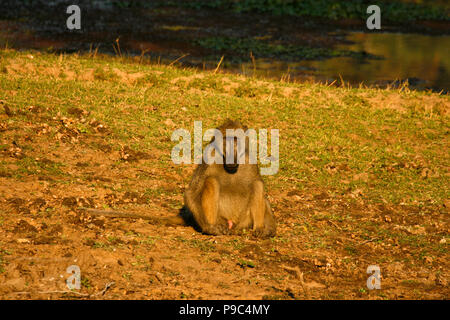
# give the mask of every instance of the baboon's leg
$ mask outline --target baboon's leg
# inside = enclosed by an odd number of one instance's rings
[[[198,218],[197,220],[203,232],[205,233],[214,235],[226,233],[226,226],[219,226],[218,223],[219,194],[220,193],[219,184],[216,179],[212,178],[207,178],[204,183],[204,184],[201,196],[201,205],[203,216]]]
[[[207,178],[204,183],[201,199],[201,204],[203,211],[204,216],[203,217],[204,222],[209,225],[215,225],[217,220],[217,215],[219,199],[219,185],[217,181],[213,178]]]
[[[265,203],[265,212],[264,223],[265,225],[264,236],[271,237],[275,236],[276,232],[276,224],[275,219],[272,212],[269,201],[266,198]]]
[[[253,230],[256,235],[260,235],[264,232],[265,220],[266,202],[265,204],[263,184],[262,181],[256,181],[253,186],[252,194],[250,200],[250,214],[252,218],[253,224]]]

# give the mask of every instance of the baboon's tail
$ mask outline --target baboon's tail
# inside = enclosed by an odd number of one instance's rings
[[[148,221],[153,224],[159,224],[171,226],[185,226],[189,225],[188,221],[181,214],[177,216],[173,216],[164,218],[160,217],[154,217],[147,215],[139,214],[131,212],[110,210],[104,210],[88,208],[80,207],[79,210],[82,210],[90,214],[90,215],[101,216],[116,218],[139,219],[142,219]]]

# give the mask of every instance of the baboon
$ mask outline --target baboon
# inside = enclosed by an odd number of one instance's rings
[[[245,137],[244,157],[246,162],[238,164],[238,145],[236,137],[231,137],[231,147],[229,138],[226,134],[227,129],[241,129],[245,132],[247,128],[237,121],[228,120],[217,129],[222,133],[223,141],[222,155],[224,164],[216,163],[208,164],[203,157],[202,162],[196,167],[191,181],[184,195],[184,207],[180,211],[180,215],[168,218],[159,218],[120,211],[109,211],[85,208],[81,208],[93,214],[123,218],[139,218],[148,220],[152,223],[162,223],[168,225],[193,225],[201,230],[204,234],[217,235],[228,234],[240,231],[244,229],[251,229],[256,237],[267,237],[274,236],[276,232],[276,222],[269,203],[265,197],[263,181],[260,175],[258,164],[249,164],[249,139]],[[219,142],[213,137],[210,144]],[[227,161],[227,153],[233,161]],[[231,148],[233,153],[231,157]]]
[[[184,198],[185,205],[202,231],[207,234],[215,235],[226,234],[244,229],[249,229],[253,230],[254,235],[263,237],[274,236],[276,232],[276,223],[269,202],[265,197],[263,181],[260,175],[258,164],[249,164],[249,151],[248,138],[245,139],[245,163],[238,164],[238,150],[237,139],[232,136],[234,157],[233,163],[227,164],[226,155],[231,151],[231,147],[227,140],[226,129],[241,129],[245,132],[247,128],[237,121],[228,120],[217,129],[223,134],[223,164],[214,163],[208,164],[203,160],[194,171],[192,180],[185,193]],[[212,138],[211,143],[216,139]]]

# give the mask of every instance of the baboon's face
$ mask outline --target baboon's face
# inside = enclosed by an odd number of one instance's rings
[[[248,128],[237,121],[227,120],[224,124],[217,129],[221,132],[223,140],[222,145],[223,166],[225,171],[230,174],[234,174],[238,171],[240,163],[244,163],[246,159],[248,143],[247,139],[238,138],[233,134],[227,136],[227,129],[233,130],[241,129],[245,132]],[[213,137],[212,142],[215,140]]]

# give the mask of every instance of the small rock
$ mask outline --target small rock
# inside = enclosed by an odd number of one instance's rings
[[[433,262],[433,258],[428,256],[425,256],[424,259],[425,262],[429,264],[431,264]]]
[[[446,287],[448,283],[447,279],[445,279],[445,278],[441,273],[440,275],[436,277],[436,283],[439,285]]]
[[[354,181],[360,180],[364,182],[367,182],[369,178],[368,174],[364,172],[363,173],[357,174],[354,175],[353,178]]]
[[[164,124],[168,126],[172,127],[176,124],[170,119],[168,119],[164,121]]]
[[[25,280],[20,278],[15,278],[17,279],[10,279],[3,284],[10,288],[14,291],[23,291],[25,287]]]
[[[326,287],[326,285],[313,281],[310,282],[306,283],[305,282],[305,286],[306,286],[310,289],[325,289]]]
[[[416,226],[408,227],[406,228],[407,232],[414,235],[421,235],[426,234],[426,230],[425,227],[418,225],[414,225]]]
[[[18,242],[16,243],[23,244],[27,243],[27,244],[31,243],[29,239],[21,238],[20,238],[16,240]]]

